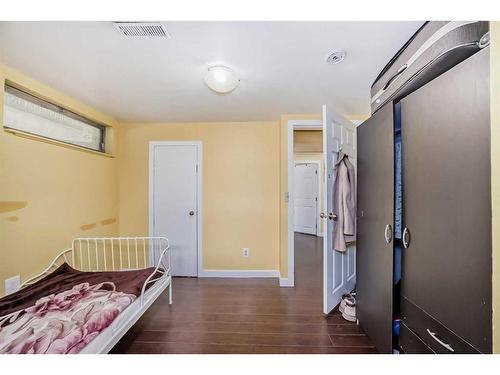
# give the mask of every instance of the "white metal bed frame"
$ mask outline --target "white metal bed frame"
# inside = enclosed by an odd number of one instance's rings
[[[80,271],[98,272],[103,271],[121,271],[134,270],[155,267],[142,286],[141,295],[131,304],[104,330],[79,352],[85,354],[108,353],[113,347],[134,324],[167,287],[169,287],[169,303],[172,303],[171,253],[168,239],[164,237],[109,237],[107,238],[78,238],[72,241],[72,247],[59,253],[44,271],[28,279],[22,284],[21,288],[31,285],[52,272],[65,262],[74,268]],[[153,285],[146,290],[149,284]]]

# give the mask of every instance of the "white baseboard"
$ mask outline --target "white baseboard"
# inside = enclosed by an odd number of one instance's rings
[[[280,276],[279,281],[280,288],[281,287],[294,287],[294,285],[289,278],[281,278]]]
[[[201,271],[198,275],[198,277],[203,277],[226,278],[279,278],[280,274],[278,270],[205,270],[207,269]]]
[[[208,270],[206,269],[201,271],[198,275],[198,277],[228,278],[278,278],[280,287],[294,287],[294,285],[289,278],[281,278],[279,270]]]
[[[279,282],[280,287],[293,287],[294,285],[293,286],[288,278],[281,278],[280,277]]]

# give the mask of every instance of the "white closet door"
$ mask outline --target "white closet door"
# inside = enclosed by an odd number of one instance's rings
[[[295,163],[294,180],[294,231],[309,234],[317,234],[317,215],[318,193],[318,171],[317,164],[311,163]]]
[[[172,251],[172,275],[177,276],[197,276],[198,262],[198,209],[197,205],[198,183],[198,146],[191,144],[160,143],[152,146],[153,168],[152,172],[153,198],[153,236],[166,236],[169,240]]]

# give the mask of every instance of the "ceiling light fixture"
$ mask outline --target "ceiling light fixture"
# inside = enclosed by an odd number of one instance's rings
[[[234,90],[238,85],[240,81],[237,77],[233,70],[227,67],[223,66],[214,66],[209,68],[204,80],[207,86],[212,90],[218,93],[228,93]]]

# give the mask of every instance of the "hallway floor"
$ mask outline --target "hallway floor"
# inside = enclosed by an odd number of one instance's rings
[[[338,311],[326,316],[322,314],[322,239],[311,235],[295,234],[295,288],[280,288],[276,279],[175,278],[173,282],[174,288],[174,302],[169,306],[166,294],[159,298],[113,349],[111,353],[300,353],[377,353],[368,338],[355,323],[351,323],[343,319]]]

